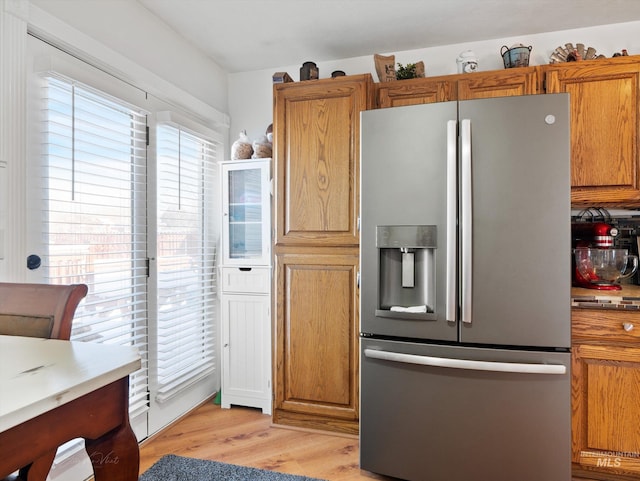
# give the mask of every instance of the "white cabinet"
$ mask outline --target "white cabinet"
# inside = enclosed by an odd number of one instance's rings
[[[271,324],[271,280],[270,191],[269,158],[243,161],[221,162],[222,196],[222,262],[219,270],[221,283],[222,373],[221,404],[223,408],[239,405],[261,408],[264,414],[272,414]]]
[[[270,159],[255,159],[257,160],[227,161],[221,163],[223,224],[222,229],[222,265],[270,265],[271,240],[270,235],[270,177],[269,173]]]
[[[223,355],[222,364],[222,387],[221,406],[228,409],[233,404],[261,408],[264,414],[271,414],[271,341],[270,296],[262,294],[234,293],[223,292],[221,309],[223,322],[222,331]],[[269,276],[269,268],[263,269],[265,278]]]

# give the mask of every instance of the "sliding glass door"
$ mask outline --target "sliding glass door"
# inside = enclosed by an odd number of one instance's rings
[[[29,104],[28,198],[29,258],[26,265],[28,281],[61,284],[86,283],[90,291],[76,311],[71,340],[136,346],[142,358],[142,368],[130,377],[130,417],[137,436],[142,441],[211,396],[220,387],[217,347],[216,261],[218,195],[217,166],[221,136],[191,121],[187,115],[171,113],[169,105],[34,38],[29,38],[29,50],[35,70],[30,77]],[[84,480],[91,466],[77,441],[60,449],[50,479]]]

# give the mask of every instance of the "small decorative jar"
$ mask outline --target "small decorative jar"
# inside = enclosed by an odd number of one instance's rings
[[[309,80],[314,80],[319,78],[319,70],[314,62],[307,61],[303,63],[302,67],[300,69],[300,81]]]

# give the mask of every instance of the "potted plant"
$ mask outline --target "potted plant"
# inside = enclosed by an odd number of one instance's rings
[[[398,63],[398,68],[396,71],[396,79],[399,80],[417,78],[416,63],[409,63],[404,66],[400,63]]]

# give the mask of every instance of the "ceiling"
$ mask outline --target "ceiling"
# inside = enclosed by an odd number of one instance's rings
[[[136,0],[211,58],[226,71],[233,73],[300,64],[306,60],[324,61],[470,42],[640,20],[640,0],[345,0]]]

